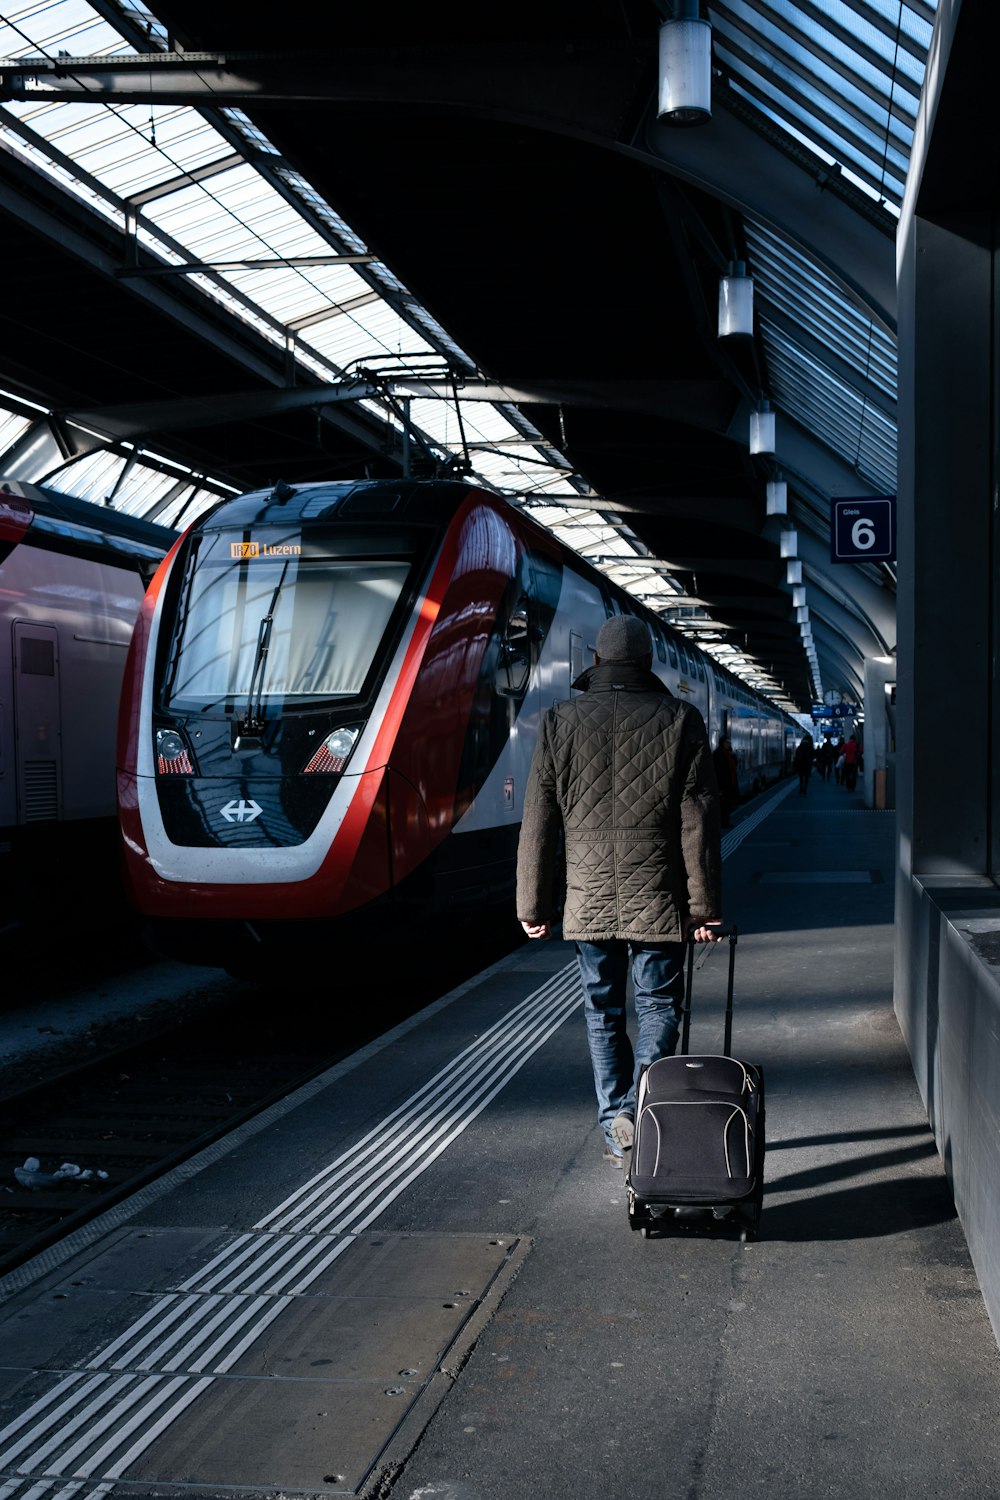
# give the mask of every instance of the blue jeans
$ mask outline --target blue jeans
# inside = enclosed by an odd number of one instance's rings
[[[607,1143],[611,1147],[610,1124],[619,1113],[634,1114],[638,1075],[644,1066],[663,1056],[672,1055],[676,1047],[684,992],[684,969],[688,947],[684,942],[639,943],[616,938],[602,943],[575,942],[585,1000],[585,1014],[598,1106],[598,1117]],[[638,1028],[634,1050],[626,1029],[626,989],[630,961]]]

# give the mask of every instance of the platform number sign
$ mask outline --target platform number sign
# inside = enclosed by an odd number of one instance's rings
[[[832,562],[881,561],[895,561],[896,549],[895,522],[895,496],[878,496],[853,499],[836,499],[831,502],[831,558]]]

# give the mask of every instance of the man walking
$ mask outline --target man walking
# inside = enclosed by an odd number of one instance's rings
[[[517,862],[517,913],[530,939],[550,936],[560,851],[564,848],[566,888],[561,935],[575,942],[584,993],[587,1031],[606,1155],[618,1168],[633,1139],[636,1084],[641,1067],[674,1051],[677,1042],[687,940],[716,941],[721,920],[721,844],[719,798],[705,725],[698,709],[675,698],[653,673],[650,631],[639,618],[622,614],[606,621],[597,636],[595,663],[572,684],[582,695],[557,705],[543,717],[526,791]],[[626,1031],[626,989],[630,964],[639,1031],[634,1050]]]

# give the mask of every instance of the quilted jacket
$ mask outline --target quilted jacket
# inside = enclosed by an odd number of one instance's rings
[[[556,706],[544,715],[526,790],[517,861],[517,913],[520,920],[535,923],[551,921],[556,914],[561,858],[564,850],[566,891],[562,926],[563,938],[595,942],[618,938],[644,942],[684,940],[689,918],[709,920],[721,917],[721,846],[719,797],[705,726],[698,709],[675,698],[654,674],[635,662],[600,662],[573,683],[583,694]]]

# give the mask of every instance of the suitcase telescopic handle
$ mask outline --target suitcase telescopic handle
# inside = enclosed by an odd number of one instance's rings
[[[731,1056],[734,983],[735,950],[738,935],[736,926],[719,928],[720,936],[729,940],[729,958],[723,1055]],[[690,935],[688,942],[686,982],[682,1011],[681,1054],[686,1055],[689,1049],[689,1041],[695,948],[699,946]]]

